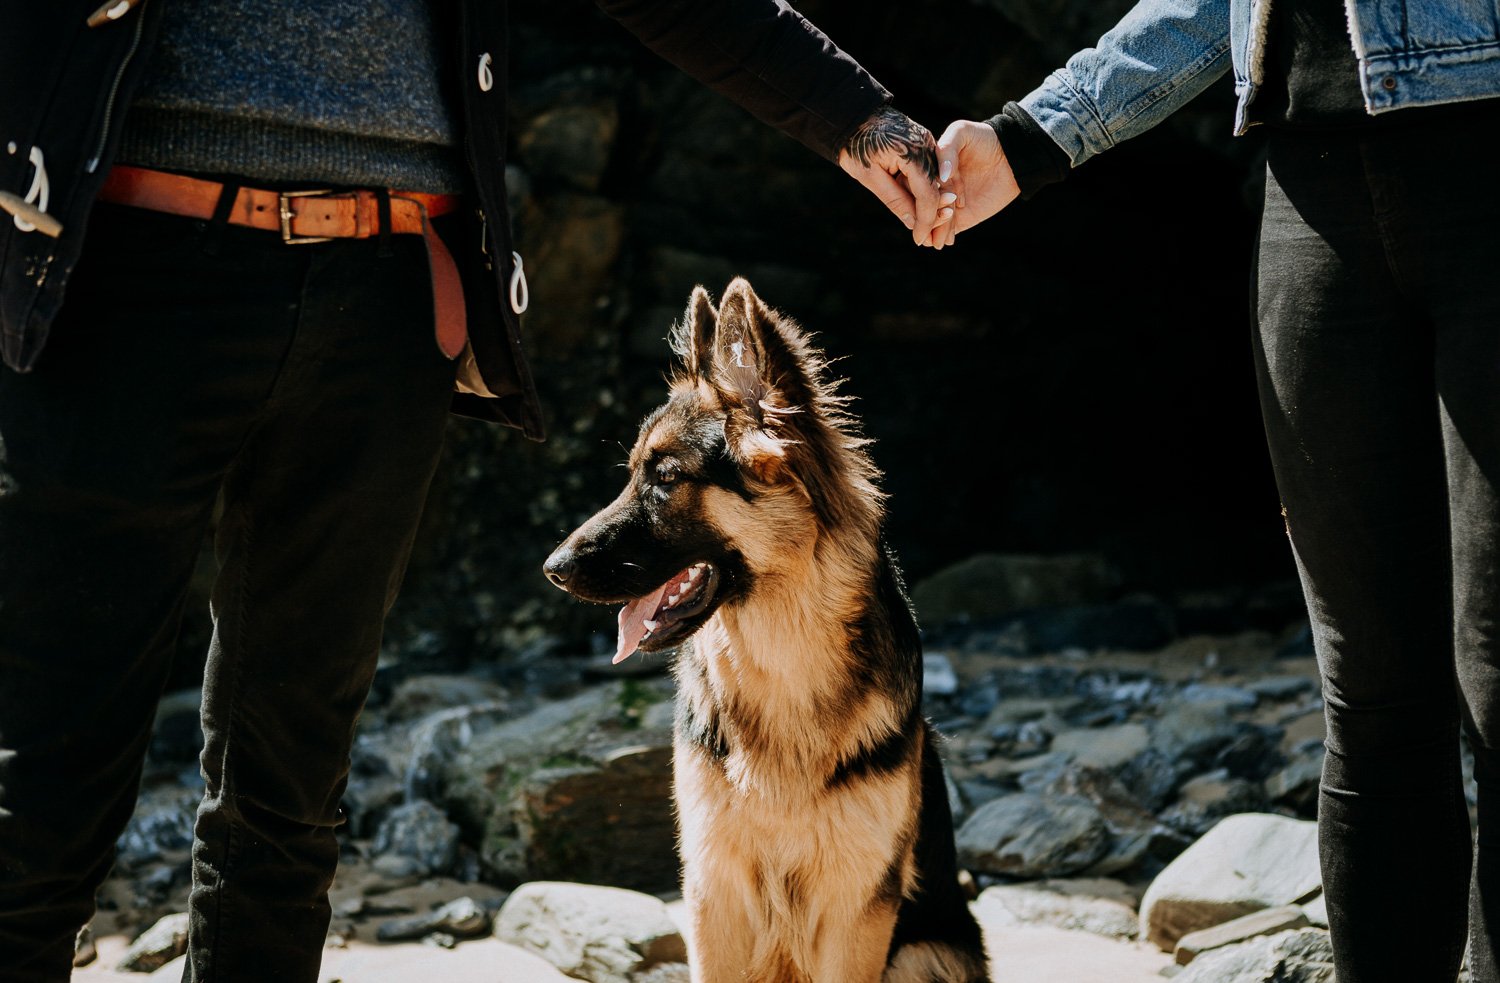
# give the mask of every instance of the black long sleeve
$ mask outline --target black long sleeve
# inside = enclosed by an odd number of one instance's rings
[[[762,120],[833,161],[855,129],[891,98],[889,92],[862,67],[783,0],[595,0],[599,7],[638,37],[650,49]]]
[[[1006,104],[1001,113],[987,121],[994,128],[1016,180],[1023,199],[1029,199],[1044,186],[1064,180],[1070,171],[1071,163],[1067,154],[1015,101]]]

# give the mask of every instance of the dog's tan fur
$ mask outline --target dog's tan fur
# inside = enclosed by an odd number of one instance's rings
[[[665,494],[653,521],[709,530],[717,548],[740,564],[739,577],[754,586],[718,606],[682,648],[676,663],[679,708],[674,777],[694,982],[701,983],[978,983],[987,979],[977,927],[969,951],[924,941],[892,946],[899,912],[922,889],[917,852],[924,803],[924,767],[937,767],[919,711],[920,687],[904,648],[897,669],[866,666],[874,588],[889,562],[878,540],[884,505],[863,440],[801,330],[764,307],[744,280],[731,283],[717,312],[700,287],[674,340],[684,362],[665,407],[647,424],[630,455],[632,474],[647,474],[663,462],[701,468],[701,423],[722,420],[723,446],[743,478],[743,489],[700,481]],[[582,549],[641,496],[631,487],[559,549]],[[905,685],[881,686],[880,671],[900,673]]]

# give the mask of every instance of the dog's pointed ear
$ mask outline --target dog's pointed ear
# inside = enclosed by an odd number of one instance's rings
[[[787,441],[796,439],[791,418],[806,405],[811,393],[797,352],[780,329],[778,316],[764,305],[744,278],[737,278],[729,284],[722,297],[712,344],[712,362],[706,374],[728,412],[726,435],[732,454],[764,480],[773,481],[783,468]]]
[[[685,371],[690,378],[697,380],[705,377],[711,364],[711,348],[718,318],[709,293],[700,285],[694,288],[682,319],[673,329],[671,340],[671,348],[682,360]]]

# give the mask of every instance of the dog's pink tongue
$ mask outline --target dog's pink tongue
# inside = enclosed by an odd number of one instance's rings
[[[647,631],[645,623],[656,611],[668,585],[664,585],[651,594],[631,602],[621,608],[618,617],[618,633],[617,652],[611,664],[618,664],[635,652]]]

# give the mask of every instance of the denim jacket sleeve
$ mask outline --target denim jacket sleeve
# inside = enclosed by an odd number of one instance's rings
[[[1019,104],[1068,155],[1073,166],[1156,125],[1203,90],[1231,67],[1229,0],[1142,0],[1092,47],[1079,51]]]

